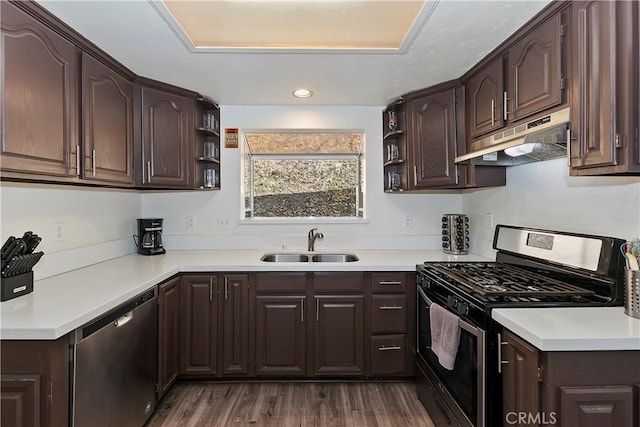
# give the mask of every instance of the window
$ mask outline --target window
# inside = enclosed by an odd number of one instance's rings
[[[257,131],[244,133],[244,146],[243,167],[245,218],[364,218],[364,157],[363,153],[364,137],[363,132],[348,132],[314,131],[290,133]]]

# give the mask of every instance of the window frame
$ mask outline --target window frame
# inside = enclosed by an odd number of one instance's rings
[[[362,133],[362,147],[358,153],[311,153],[301,154],[297,153],[253,154],[249,151],[246,140],[242,147],[241,162],[248,162],[248,165],[243,164],[241,168],[241,217],[239,223],[244,224],[271,223],[368,223],[366,216],[366,208],[364,203],[366,184],[363,180],[365,163],[364,146],[366,137],[365,132],[360,130],[355,132]],[[337,160],[352,160],[355,164],[355,189],[354,215],[350,216],[330,217],[325,216],[287,217],[262,217],[254,216],[255,180],[254,166],[256,160]],[[334,129],[332,130],[318,129],[316,130],[291,130],[247,131],[242,133],[272,133],[276,134],[289,133],[345,133],[351,131]],[[246,194],[247,179],[249,195]],[[247,178],[245,169],[249,169]],[[249,207],[247,207],[247,196],[249,200]]]

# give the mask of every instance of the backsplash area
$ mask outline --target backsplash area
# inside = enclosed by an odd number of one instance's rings
[[[494,229],[488,226],[488,214],[493,214],[494,225],[499,223],[565,231],[609,236],[629,239],[640,236],[640,177],[573,177],[569,175],[566,159],[559,159],[507,168],[507,186],[503,188],[466,191],[462,198],[463,211],[469,215],[471,227],[471,251],[483,255],[494,254],[491,248]]]

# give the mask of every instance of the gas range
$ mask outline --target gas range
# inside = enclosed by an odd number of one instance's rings
[[[454,418],[462,426],[485,426],[502,425],[501,373],[494,368],[500,365],[500,335],[503,328],[491,319],[491,311],[496,308],[594,306],[624,305],[624,259],[619,249],[626,241],[615,238],[502,225],[497,225],[492,246],[497,250],[495,262],[426,262],[416,266],[418,305],[417,389],[420,399],[434,417],[442,416],[443,423]],[[430,312],[434,303],[457,315],[461,333],[460,346],[453,370],[443,368],[431,349]]]

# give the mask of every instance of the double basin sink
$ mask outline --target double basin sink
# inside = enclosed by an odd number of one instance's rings
[[[341,263],[358,261],[359,259],[355,254],[347,253],[320,253],[316,254],[310,253],[266,253],[261,257],[261,261],[268,262],[326,262],[336,262]]]

